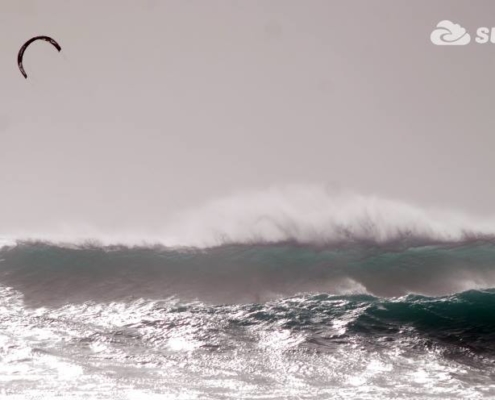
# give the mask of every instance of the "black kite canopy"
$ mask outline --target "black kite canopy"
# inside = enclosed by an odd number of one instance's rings
[[[37,36],[30,39],[23,45],[19,51],[18,56],[18,66],[22,74],[27,79],[27,75],[24,69],[23,64],[23,59],[24,53],[28,46],[35,41],[39,40],[46,41],[50,43],[60,52],[61,48],[59,44],[53,39],[47,36]]]

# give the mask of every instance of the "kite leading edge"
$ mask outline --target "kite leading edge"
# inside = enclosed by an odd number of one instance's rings
[[[18,66],[23,76],[27,79],[27,74],[24,69],[23,63],[23,59],[24,53],[28,46],[35,41],[39,40],[46,41],[52,44],[59,52],[61,51],[61,47],[53,38],[46,36],[37,36],[30,39],[25,43],[24,44],[19,51],[17,61],[18,59]]]

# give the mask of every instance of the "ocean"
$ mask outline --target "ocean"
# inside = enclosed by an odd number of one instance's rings
[[[228,244],[211,248],[171,248],[160,246],[67,245],[28,241],[4,246],[0,252],[0,398],[12,399],[364,399],[495,398],[495,290],[489,288],[495,285],[495,242],[487,240],[467,240],[462,242],[413,244],[402,242],[384,244],[352,243],[329,246],[311,246],[298,243]]]
[[[161,240],[140,240],[127,236],[85,241],[64,232],[58,236],[4,237],[0,250],[0,399],[7,399],[371,399],[495,399],[495,237],[489,220],[475,222],[460,214],[426,211],[398,202],[355,196],[329,196],[325,189],[296,188],[216,201],[171,223]]]

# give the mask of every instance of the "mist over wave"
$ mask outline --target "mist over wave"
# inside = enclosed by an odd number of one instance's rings
[[[407,240],[411,243],[453,242],[474,239],[495,237],[495,218],[482,220],[454,210],[424,209],[402,201],[386,199],[381,197],[360,195],[349,191],[335,189],[322,185],[288,185],[241,193],[210,201],[202,206],[167,217],[156,215],[157,219],[163,219],[163,229],[153,232],[140,229],[115,232],[102,231],[96,227],[65,223],[63,227],[53,228],[48,230],[15,233],[5,232],[0,236],[5,244],[27,239],[69,243],[82,243],[89,240],[106,245],[113,244],[138,245],[160,244],[170,247],[191,247],[206,248],[228,244],[290,242],[315,245],[342,244],[361,242],[381,244]]]
[[[200,246],[212,246],[230,242],[234,243],[295,241],[300,243],[313,244],[343,243],[357,241],[383,243],[406,239],[420,241],[455,241],[484,236],[492,236],[495,232],[495,221],[480,221],[458,212],[441,210],[425,210],[400,201],[389,200],[374,196],[365,196],[345,191],[335,190],[322,185],[302,186],[293,185],[237,195],[214,201],[199,209],[181,216],[172,229],[173,235],[167,238],[169,244]]]

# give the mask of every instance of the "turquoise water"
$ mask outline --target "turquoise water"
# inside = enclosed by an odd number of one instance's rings
[[[291,243],[227,245],[207,249],[185,248],[105,246],[66,246],[27,241],[0,250],[0,388],[3,398],[45,398],[132,399],[136,398],[205,399],[292,399],[483,398],[495,397],[495,282],[495,245],[489,241],[468,241],[453,243],[410,243],[403,241],[380,246],[362,243],[316,247]]]

